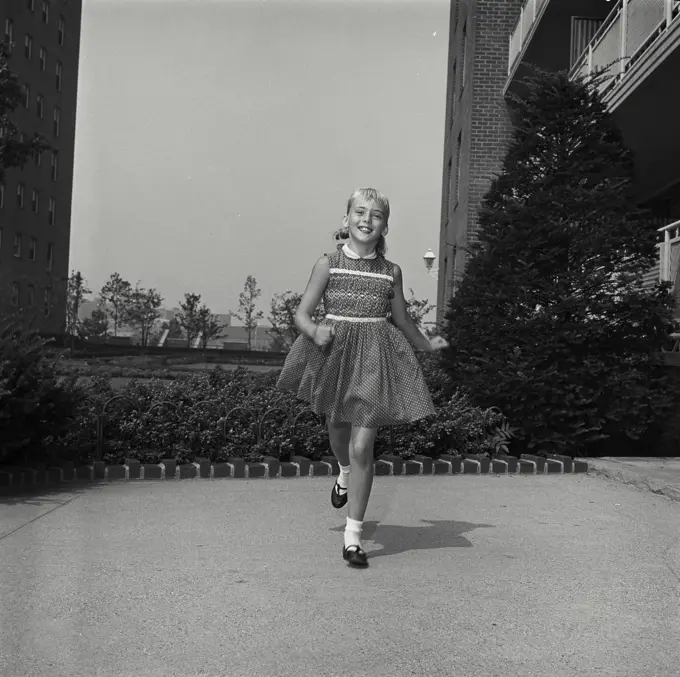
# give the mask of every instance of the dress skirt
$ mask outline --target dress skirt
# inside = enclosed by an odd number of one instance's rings
[[[435,410],[420,364],[409,341],[388,319],[369,322],[336,321],[325,318],[321,323],[334,326],[336,332],[332,343],[323,349],[319,348],[307,336],[299,335],[288,354],[277,383],[278,387],[295,393],[299,399],[305,401],[317,415],[323,415],[333,423],[350,423],[355,426],[371,428],[411,423],[434,414]]]

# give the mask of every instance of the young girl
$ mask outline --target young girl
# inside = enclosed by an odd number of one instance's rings
[[[356,191],[350,196],[343,222],[348,238],[347,244],[316,262],[295,317],[296,326],[301,333],[292,346],[278,380],[278,386],[295,392],[317,414],[326,416],[331,448],[340,465],[340,474],[332,490],[331,501],[334,508],[341,508],[350,500],[344,537],[343,558],[352,565],[364,566],[368,564],[360,537],[373,480],[375,438],[379,427],[413,422],[434,413],[432,401],[412,346],[421,351],[433,351],[448,345],[441,337],[429,340],[419,331],[407,313],[400,267],[384,258],[390,208],[387,198],[374,189],[364,188]],[[311,318],[323,295],[326,317],[317,325]]]

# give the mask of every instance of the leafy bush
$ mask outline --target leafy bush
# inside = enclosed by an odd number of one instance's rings
[[[76,377],[58,378],[56,366],[60,356],[48,357],[44,348],[48,341],[38,338],[36,333],[16,322],[5,323],[0,336],[0,463],[15,463],[44,460],[50,453],[49,440],[56,435],[65,434],[78,418],[78,410],[83,398],[83,390],[76,382]]]
[[[292,401],[289,394],[276,389],[277,372],[255,373],[241,367],[234,371],[225,371],[218,366],[212,371],[191,373],[185,380],[166,383],[158,379],[133,380],[115,393],[104,377],[91,380],[86,389],[88,399],[81,406],[77,423],[70,431],[52,439],[51,443],[65,451],[83,443],[85,453],[91,458],[94,443],[93,420],[104,404],[108,402],[104,433],[105,446],[103,460],[117,464],[131,455],[142,462],[155,462],[164,457],[176,458],[180,462],[190,462],[197,456],[209,456],[215,461],[223,461],[230,457],[239,457],[251,461],[260,461],[265,454],[287,460],[293,453],[316,459],[329,452],[328,436],[324,424],[300,401]],[[383,452],[390,450],[405,457],[420,453],[435,456],[443,452],[490,453],[495,450],[500,427],[506,422],[498,411],[485,411],[471,406],[467,397],[461,394],[446,395],[445,391],[450,382],[433,360],[424,365],[438,411],[437,416],[396,431],[392,450],[388,429],[381,431],[376,450]],[[259,431],[258,427],[265,412],[266,417]]]

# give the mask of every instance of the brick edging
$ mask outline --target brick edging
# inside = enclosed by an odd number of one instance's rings
[[[320,461],[313,461],[296,455],[292,462],[283,462],[273,457],[266,457],[260,462],[247,462],[239,458],[230,458],[225,462],[213,462],[202,456],[190,463],[178,465],[174,459],[163,459],[160,463],[143,464],[129,457],[122,465],[107,465],[103,462],[94,462],[85,466],[76,466],[70,462],[61,462],[53,466],[17,467],[0,467],[0,494],[10,493],[16,490],[103,481],[157,480],[178,479],[219,479],[224,478],[261,479],[330,476],[337,475],[340,470],[332,457],[325,457]],[[520,459],[503,455],[491,460],[477,455],[444,454],[434,459],[421,455],[405,460],[397,456],[386,454],[376,459],[374,467],[376,476],[444,475],[589,473],[587,461],[551,454],[547,458],[524,454]]]

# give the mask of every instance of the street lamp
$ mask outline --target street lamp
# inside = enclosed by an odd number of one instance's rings
[[[423,257],[428,274],[433,278],[437,278],[439,273],[439,268],[433,268],[433,264],[436,258],[436,256],[431,249],[428,249]]]

